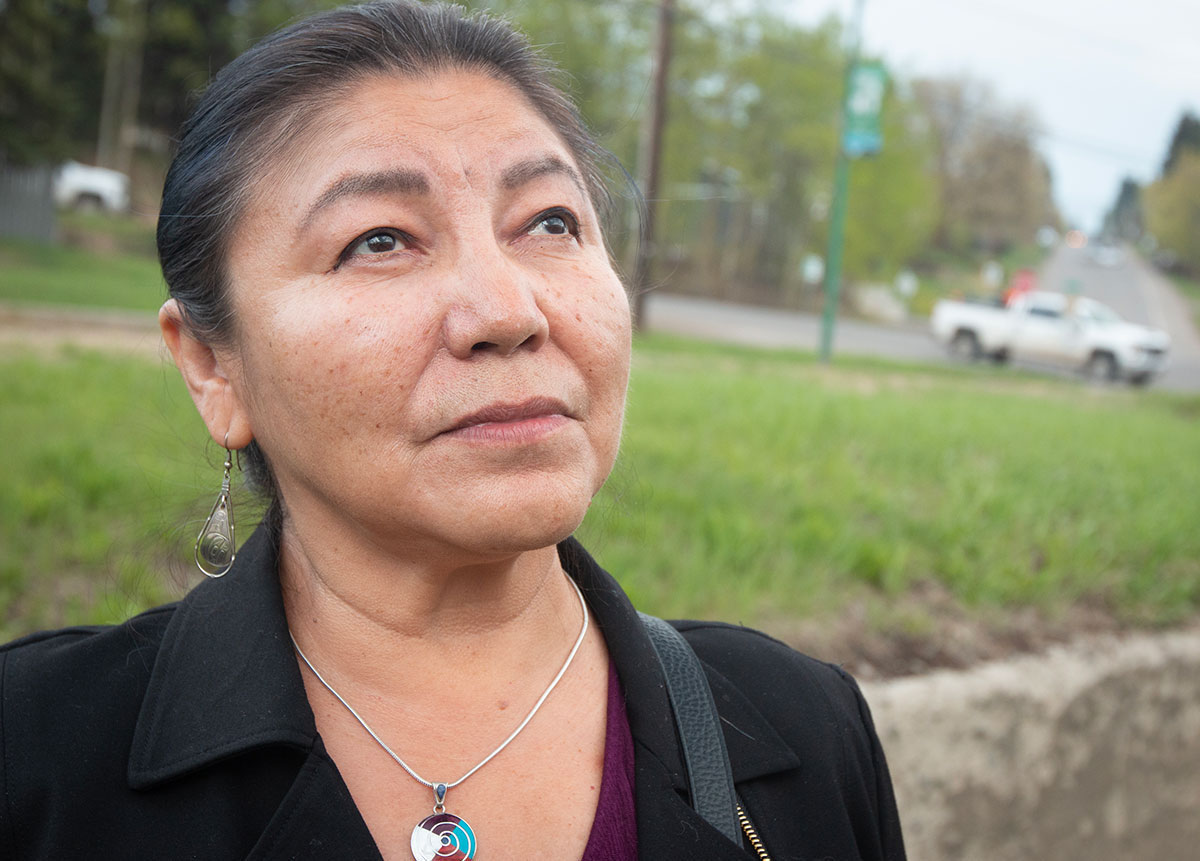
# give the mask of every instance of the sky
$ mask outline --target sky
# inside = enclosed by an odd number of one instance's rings
[[[1002,102],[1031,106],[1045,129],[1040,148],[1051,164],[1057,202],[1068,222],[1094,230],[1114,200],[1122,177],[1131,176],[1143,184],[1157,178],[1173,130],[1185,108],[1200,114],[1200,0],[865,0],[863,23],[864,50],[883,57],[893,71],[905,77],[965,74],[991,83]],[[814,24],[831,14],[850,19],[856,0],[791,0],[783,4],[797,21]]]

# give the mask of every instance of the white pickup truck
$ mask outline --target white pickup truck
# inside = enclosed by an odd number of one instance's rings
[[[54,195],[56,204],[61,207],[89,211],[106,211],[121,212],[128,209],[130,201],[130,181],[128,176],[115,170],[85,165],[74,161],[68,161],[60,166],[54,176]]]
[[[1145,384],[1168,367],[1170,340],[1166,332],[1127,322],[1107,306],[1088,297],[1045,292],[1028,292],[1012,298],[1008,305],[942,300],[935,305],[931,319],[934,338],[948,346],[952,354],[968,361],[985,357],[998,361],[1017,360],[1075,368],[1096,381],[1124,380],[1137,385]]]

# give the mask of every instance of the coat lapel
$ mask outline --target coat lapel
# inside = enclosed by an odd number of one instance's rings
[[[319,740],[247,861],[292,861],[296,859],[319,858],[323,861],[374,861],[382,857],[335,766]]]
[[[134,789],[147,789],[201,772],[208,766],[272,746],[288,747],[304,762],[292,783],[279,786],[280,800],[248,857],[261,861],[314,858],[371,861],[381,856],[342,778],[319,738],[290,640],[277,579],[277,552],[266,531],[259,529],[241,548],[234,568],[225,578],[203,582],[184,599],[167,627],[136,726],[128,763],[128,782]],[[214,822],[214,830],[240,828],[245,823]],[[247,784],[257,779],[248,773]]]
[[[276,552],[265,530],[260,529],[242,546],[234,567],[224,578],[202,582],[181,602],[166,630],[137,721],[128,764],[128,778],[131,788],[144,789],[245,751],[278,743],[308,750],[318,735],[290,642],[276,575]]]

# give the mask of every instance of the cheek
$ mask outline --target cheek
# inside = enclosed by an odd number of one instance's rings
[[[563,309],[562,324],[577,334],[573,337],[580,342],[575,346],[591,348],[610,359],[624,356],[624,363],[628,365],[628,353],[631,342],[631,321],[628,297],[618,277],[605,259],[572,264],[568,278],[556,279],[550,287],[556,305]]]
[[[596,415],[614,436],[619,434],[629,376],[632,333],[630,311],[626,293],[614,273],[606,267],[605,274],[588,280],[587,289],[574,292],[575,301],[566,303],[568,311],[563,324],[570,328],[569,347],[580,370],[586,378]]]
[[[334,435],[351,436],[352,432],[380,424],[383,416],[395,416],[408,399],[427,360],[423,346],[430,344],[435,327],[412,308],[365,307],[366,303],[352,296],[316,302],[283,304],[262,316],[261,336],[246,350],[245,379],[251,400],[269,430],[316,438]],[[412,325],[397,327],[395,320],[408,320]]]
[[[597,366],[588,370],[609,377],[612,385],[619,389],[622,401],[628,380],[632,337],[632,324],[627,296],[621,284],[614,274],[597,285],[598,289],[576,311],[576,322],[587,329],[585,336],[592,349],[592,361]]]

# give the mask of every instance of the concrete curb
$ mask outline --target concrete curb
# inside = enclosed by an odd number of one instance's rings
[[[1080,859],[1191,858],[1200,844],[1200,631],[1190,630],[1165,634],[1085,639],[1038,656],[1025,656],[960,672],[951,671],[863,685],[889,760],[911,859],[966,859],[1027,861],[1032,858]]]

